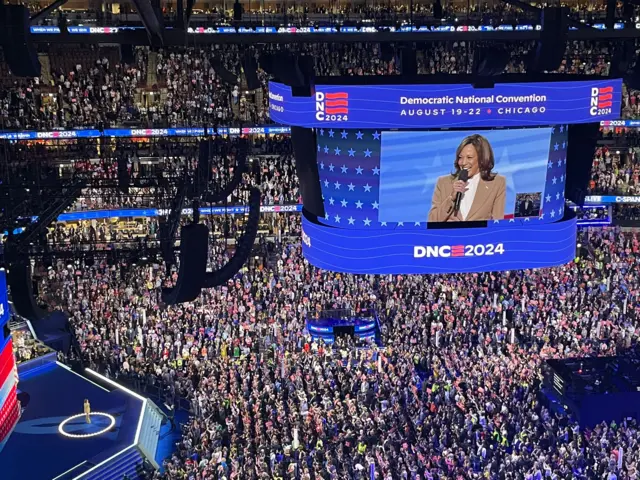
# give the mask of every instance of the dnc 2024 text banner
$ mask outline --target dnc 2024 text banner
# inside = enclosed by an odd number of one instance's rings
[[[356,128],[450,128],[530,126],[597,122],[619,119],[621,107],[622,79],[608,79],[591,81],[496,84],[494,88],[476,89],[471,84],[433,85],[317,85],[311,97],[294,97],[291,87],[275,82],[269,84],[269,112],[272,120],[283,125],[307,127]]]
[[[369,230],[336,228],[317,224],[307,219],[303,212],[302,223],[302,249],[304,258],[318,268],[333,271],[358,274],[430,274],[497,271],[550,267],[568,263],[575,258],[577,224],[575,216],[566,217],[560,222],[516,227],[464,228],[433,230],[424,230],[396,228],[378,228]]]

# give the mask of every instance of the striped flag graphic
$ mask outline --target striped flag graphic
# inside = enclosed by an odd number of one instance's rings
[[[348,92],[336,92],[334,93],[326,93],[325,95],[326,101],[325,114],[348,114]]]

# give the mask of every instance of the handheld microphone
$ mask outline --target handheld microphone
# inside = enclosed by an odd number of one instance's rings
[[[453,213],[456,214],[459,212],[461,201],[463,196],[463,192],[457,192],[454,201],[453,209]],[[459,172],[458,176],[458,180],[465,182],[467,182],[469,177],[468,170],[464,169],[463,169]]]

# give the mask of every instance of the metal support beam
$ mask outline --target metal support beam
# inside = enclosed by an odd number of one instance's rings
[[[137,12],[139,15],[146,30],[152,46],[160,46],[164,44],[164,27],[161,12],[150,0],[132,0]]]
[[[184,0],[177,0],[176,21],[176,27],[180,29],[184,29],[185,22],[184,9]]]
[[[185,20],[184,27],[186,30],[189,26],[192,14],[193,8],[195,1],[196,0],[187,0],[187,5],[185,15]]]
[[[46,7],[30,17],[30,22],[33,23],[43,19],[47,17],[49,13],[67,3],[68,0],[56,0]]]

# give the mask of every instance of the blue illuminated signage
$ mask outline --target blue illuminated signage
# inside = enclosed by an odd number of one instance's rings
[[[449,85],[316,85],[314,94],[310,97],[294,97],[290,86],[274,82],[269,83],[270,117],[275,122],[287,125],[307,127],[356,128],[421,128],[530,126],[558,124],[586,123],[619,118],[621,107],[622,79],[607,80],[564,82],[548,82],[521,84],[497,83],[493,89],[475,89],[471,84]]]
[[[572,217],[556,223],[516,226],[497,226],[493,228],[428,230],[396,228],[388,229],[380,228],[368,230],[335,228],[311,222],[303,215],[302,251],[305,258],[316,267],[333,271],[360,274],[425,274],[494,271],[549,267],[567,263],[575,258],[576,232],[576,218]]]
[[[63,130],[45,131],[24,131],[18,132],[8,131],[0,132],[0,139],[9,140],[58,140],[84,138],[93,138],[104,137],[108,138],[119,137],[138,137],[142,138],[153,137],[180,137],[214,135],[239,135],[260,134],[271,135],[290,134],[290,127],[276,125],[270,126],[238,127],[199,128],[185,127],[158,129],[106,129],[102,132],[96,129]]]
[[[0,328],[6,324],[9,320],[10,314],[8,299],[7,285],[6,278],[6,273],[4,269],[0,269]]]
[[[605,204],[640,204],[640,196],[627,196],[605,195],[589,195],[585,196],[584,203],[587,204],[596,204],[600,205]]]

